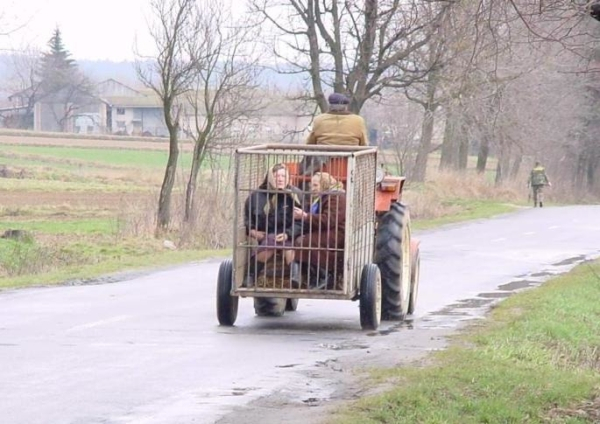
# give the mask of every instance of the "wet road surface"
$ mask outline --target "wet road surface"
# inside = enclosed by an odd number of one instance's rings
[[[525,210],[488,220],[416,233],[421,242],[421,282],[416,315],[404,323],[383,323],[377,332],[364,332],[360,330],[358,302],[301,300],[298,310],[279,318],[255,318],[251,299],[241,299],[237,323],[233,328],[218,327],[215,315],[215,286],[219,261],[211,261],[167,270],[116,283],[17,290],[0,293],[0,423],[54,423],[223,423],[316,422],[323,418],[310,412],[339,395],[356,367],[393,365],[421,357],[427,352],[445,347],[444,337],[467,321],[481,318],[490,305],[521,289],[538,285],[548,278],[600,253],[600,205]],[[361,396],[361,390],[356,388],[352,397]]]

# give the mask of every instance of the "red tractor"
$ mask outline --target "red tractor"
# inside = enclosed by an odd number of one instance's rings
[[[236,174],[235,178],[236,204],[234,226],[234,258],[221,263],[217,284],[217,317],[221,325],[232,326],[236,321],[239,297],[253,297],[257,316],[277,316],[297,308],[299,298],[360,300],[360,322],[363,329],[376,329],[382,320],[401,320],[415,311],[418,290],[420,262],[418,241],[411,239],[410,216],[407,207],[400,201],[405,178],[388,175],[377,164],[377,149],[373,147],[307,146],[272,144],[237,149],[235,157]],[[328,253],[335,255],[340,266],[327,287],[311,286],[311,269],[302,269],[302,284],[294,284],[284,264],[283,247],[254,279],[257,283],[250,287],[244,286],[243,282],[249,271],[248,265],[256,242],[247,236],[248,230],[244,224],[244,203],[250,192],[260,185],[266,173],[275,164],[284,164],[288,171],[291,183],[301,195],[307,195],[306,188],[314,171],[325,172],[343,184],[346,207],[343,249],[328,248]]]

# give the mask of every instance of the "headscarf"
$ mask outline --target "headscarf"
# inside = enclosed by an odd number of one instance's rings
[[[328,173],[324,172],[318,172],[313,175],[313,178],[318,177],[320,182],[321,192],[314,195],[313,200],[311,204],[311,213],[318,213],[319,205],[321,197],[324,193],[339,192],[344,192],[343,184],[338,181],[332,176]]]
[[[324,172],[316,172],[312,177],[319,177],[321,187],[321,191],[326,192],[336,191],[337,192],[342,191],[343,193],[344,189],[343,184],[338,181],[332,176],[328,173]]]

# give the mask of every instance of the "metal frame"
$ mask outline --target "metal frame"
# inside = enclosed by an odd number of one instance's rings
[[[359,291],[362,268],[365,264],[372,262],[373,256],[375,228],[375,201],[377,158],[377,148],[371,147],[292,145],[288,144],[265,144],[255,146],[240,148],[235,151],[235,193],[234,236],[232,295],[244,297],[270,297],[332,299],[355,299]],[[270,163],[269,158],[288,157],[302,158],[308,156],[327,156],[331,158],[347,158],[346,183],[346,208],[345,212],[346,226],[343,259],[343,282],[341,290],[306,289],[302,288],[243,288],[238,286],[243,276],[239,276],[241,254],[247,255],[248,246],[242,246],[242,242],[247,242],[240,239],[243,222],[243,206],[242,193],[248,188],[241,189],[242,163],[246,158],[255,156],[260,158],[257,163]]]

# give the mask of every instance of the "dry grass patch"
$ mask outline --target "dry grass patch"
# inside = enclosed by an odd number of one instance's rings
[[[412,218],[419,220],[430,220],[460,214],[475,206],[483,204],[506,204],[510,205],[523,204],[524,199],[518,188],[513,185],[507,184],[500,186],[490,183],[483,175],[436,171],[432,172],[429,180],[424,184],[407,184],[403,197],[410,207]]]

